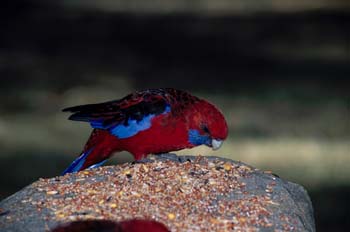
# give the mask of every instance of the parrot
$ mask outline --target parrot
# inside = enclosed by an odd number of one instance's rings
[[[77,172],[89,168],[89,169],[99,167],[115,152],[126,151],[131,153],[136,161],[146,157],[150,154],[159,154],[193,147],[201,145],[206,145],[214,150],[219,149],[228,134],[228,127],[223,114],[217,107],[205,100],[192,95],[185,91],[172,88],[160,88],[136,91],[118,100],[109,101],[101,103],[82,105],[65,108],[62,112],[71,112],[69,120],[88,122],[93,129],[92,132],[81,153],[62,174]]]
[[[169,232],[170,230],[163,224],[159,222],[151,220],[139,219],[134,219],[123,221],[118,222],[109,220],[100,220],[94,219],[96,220],[81,220],[69,222],[64,224],[60,225],[52,230],[50,232],[141,232],[145,231],[158,232]]]

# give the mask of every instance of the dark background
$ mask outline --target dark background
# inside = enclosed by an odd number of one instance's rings
[[[78,153],[89,135],[90,129],[87,124],[67,121],[67,115],[59,111],[65,107],[80,104],[92,103],[119,98],[132,91],[145,88],[174,87],[187,90],[214,103],[223,110],[230,128],[230,135],[222,149],[215,152],[203,147],[184,151],[179,154],[212,154],[240,160],[265,170],[270,170],[289,180],[302,184],[308,190],[314,205],[317,231],[345,231],[349,226],[350,164],[350,114],[350,5],[348,1],[318,1],[236,0],[159,1],[151,4],[146,1],[131,0],[69,1],[13,1],[1,3],[0,15],[0,200],[39,178],[59,175]],[[109,164],[131,160],[131,156],[125,152],[116,156]]]

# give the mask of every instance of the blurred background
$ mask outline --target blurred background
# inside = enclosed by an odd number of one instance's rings
[[[308,191],[314,204],[317,231],[346,231],[350,226],[350,143],[350,2],[345,0],[165,0],[152,2],[139,0],[75,0],[57,1],[13,0],[1,4],[0,17],[0,200],[8,196],[41,177],[52,177],[60,174],[80,152],[91,131],[89,124],[67,121],[68,115],[60,111],[63,107],[118,99],[135,90],[162,87],[173,87],[187,90],[214,103],[223,110],[230,128],[230,135],[221,150],[214,152],[204,147],[179,152],[179,154],[214,155],[240,160],[263,170],[270,170],[284,178],[303,185]],[[109,165],[132,160],[130,153],[117,154]]]

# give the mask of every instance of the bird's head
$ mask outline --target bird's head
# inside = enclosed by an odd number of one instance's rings
[[[206,145],[213,148],[213,150],[219,149],[223,142],[226,138],[228,134],[228,129],[226,121],[223,115],[215,106],[208,102],[204,100],[200,100],[191,107],[191,112],[187,118],[188,126],[188,140],[190,144],[194,146],[201,145]]]

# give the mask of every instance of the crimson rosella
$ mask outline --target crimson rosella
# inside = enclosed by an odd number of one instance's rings
[[[88,168],[92,168],[100,166],[111,156],[113,152],[128,151],[134,156],[135,160],[139,160],[145,157],[149,154],[156,154],[194,147],[203,144],[213,148],[214,150],[219,148],[224,140],[227,136],[228,132],[227,124],[223,115],[216,107],[207,101],[194,96],[184,91],[168,88],[161,88],[134,92],[121,99],[97,104],[91,104],[72,107],[62,110],[74,113],[68,118],[72,120],[89,122],[93,130],[91,135],[79,157],[62,173],[64,174],[79,171]]]
[[[155,232],[169,232],[169,229],[163,224],[159,222],[141,219],[133,219],[125,221],[117,222],[109,220],[82,220],[69,222],[65,224],[58,226],[50,232],[110,232],[142,232],[146,231]]]

